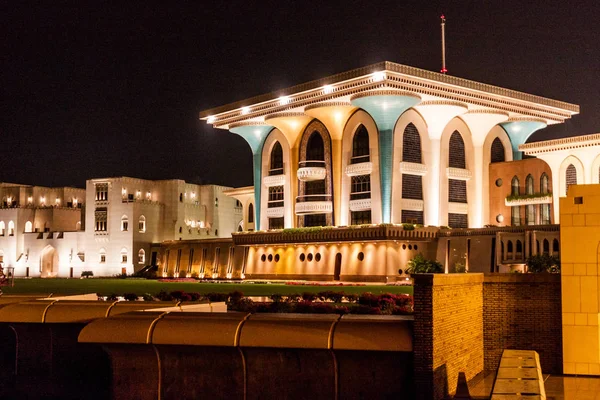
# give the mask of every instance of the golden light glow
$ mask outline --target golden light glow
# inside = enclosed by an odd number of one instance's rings
[[[209,124],[213,124],[216,120],[217,119],[213,116],[209,116],[207,119],[207,123]]]
[[[279,98],[279,104],[281,105],[285,105],[289,104],[291,100],[289,96],[283,96]]]
[[[386,77],[386,76],[385,72],[381,71],[373,73],[373,79],[376,83],[377,82],[383,81]]]
[[[243,115],[247,115],[250,111],[250,108],[248,107],[243,107],[241,110],[241,114]]]
[[[333,92],[333,86],[331,85],[326,85],[323,87],[323,91],[325,94],[329,94]]]

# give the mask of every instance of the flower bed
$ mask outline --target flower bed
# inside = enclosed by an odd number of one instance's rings
[[[353,283],[331,282],[320,282],[298,281],[287,281],[286,280],[285,285],[300,286],[366,286],[366,284],[362,283]]]

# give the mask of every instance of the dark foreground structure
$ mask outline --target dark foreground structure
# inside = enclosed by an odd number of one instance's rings
[[[498,367],[503,349],[529,349],[539,352],[543,373],[562,373],[560,275],[480,274],[415,275],[415,316],[384,316],[214,313],[193,311],[204,307],[208,312],[219,305],[202,304],[177,307],[172,303],[135,302],[119,303],[84,301],[29,300],[22,298],[2,298],[0,313],[1,378],[0,399],[196,399],[200,398],[231,399],[283,398],[292,399],[368,399],[389,398],[442,399],[455,390],[460,372],[469,380],[485,370],[494,370]]]

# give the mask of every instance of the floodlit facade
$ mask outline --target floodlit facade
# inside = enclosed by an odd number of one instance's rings
[[[561,123],[580,111],[578,106],[493,86],[388,62],[384,62],[293,87],[289,89],[201,112],[199,117],[219,129],[226,129],[245,138],[253,151],[255,196],[253,205],[256,230],[316,226],[337,226],[412,222],[426,225],[462,228],[484,226],[490,219],[488,184],[492,149],[498,149],[503,162],[521,159],[519,148],[532,133],[548,125]]]
[[[420,253],[442,262],[446,270],[452,272],[458,262],[471,271],[493,272],[524,264],[526,257],[533,254],[557,254],[558,227],[549,225],[556,219],[556,172],[541,160],[522,160],[521,146],[532,133],[549,125],[561,123],[579,112],[579,106],[389,62],[384,62],[202,112],[199,118],[219,129],[228,130],[243,137],[252,149],[255,187],[228,192],[244,205],[244,232],[232,235],[234,244],[245,248],[248,255],[238,276],[260,278],[392,281],[403,277],[408,260]],[[495,226],[479,232],[462,229],[447,230],[442,228],[480,228],[491,225]],[[411,224],[405,229],[399,224]]]
[[[238,229],[242,221],[242,208],[240,202],[222,193],[230,188],[214,185],[197,185],[178,180],[163,180],[155,181],[120,177],[87,180],[86,189],[61,188],[55,189],[21,185],[1,184],[0,191],[4,200],[0,209],[0,257],[4,266],[13,267],[16,276],[44,277],[79,277],[82,271],[92,271],[95,276],[110,276],[123,273],[132,273],[148,265],[158,265],[157,247],[162,241],[196,240],[225,238]]]

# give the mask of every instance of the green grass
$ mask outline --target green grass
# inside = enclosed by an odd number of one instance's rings
[[[263,283],[258,284],[244,283],[194,283],[180,282],[166,283],[153,280],[121,279],[16,279],[14,287],[2,287],[4,294],[42,294],[47,295],[51,293],[55,296],[76,294],[95,293],[103,295],[131,293],[142,295],[146,293],[157,294],[160,290],[171,291],[179,290],[204,294],[212,292],[217,293],[227,293],[238,290],[248,296],[268,296],[274,294],[288,295],[309,292],[315,293],[325,291],[344,292],[350,294],[357,294],[368,292],[375,294],[388,293],[404,293],[413,294],[413,286],[393,286],[377,285],[355,286],[297,286],[278,283],[269,284]]]

